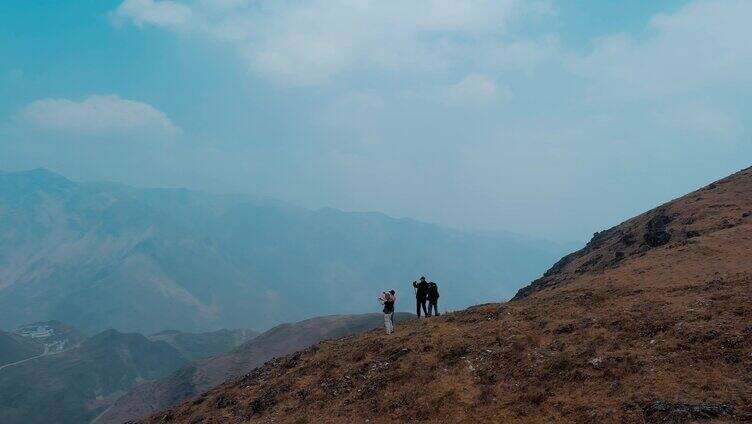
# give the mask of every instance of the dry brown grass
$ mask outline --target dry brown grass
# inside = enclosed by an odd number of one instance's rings
[[[291,356],[272,361],[240,379],[221,386],[181,406],[152,416],[144,422],[269,423],[423,422],[446,423],[509,422],[547,423],[552,422],[724,422],[752,420],[752,216],[752,172],[746,170],[602,233],[588,248],[538,282],[517,301],[476,307],[461,312],[402,325],[389,337],[379,330],[336,341],[325,342]],[[641,248],[657,214],[671,219],[664,229],[671,239],[665,244]]]

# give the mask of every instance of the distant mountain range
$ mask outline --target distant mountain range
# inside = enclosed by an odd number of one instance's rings
[[[259,333],[252,330],[231,330],[224,329],[205,333],[185,333],[175,330],[164,331],[147,337],[150,341],[163,341],[169,344],[176,349],[185,359],[194,360],[214,356],[227,352],[249,340],[257,336]]]
[[[228,380],[244,375],[265,362],[306,348],[324,340],[338,339],[383,326],[383,315],[378,313],[357,315],[338,315],[317,317],[295,323],[288,323],[277,326],[225,354],[192,363],[161,379],[137,386],[129,393],[123,396],[98,420],[98,424],[110,423],[117,424],[143,417],[158,410],[175,405],[214,387]],[[407,321],[413,319],[414,315],[399,312],[395,318],[398,326]]]
[[[249,330],[222,330],[210,333],[196,334],[171,331],[147,337],[136,333],[125,334],[114,330],[107,330],[89,338],[67,325],[54,321],[23,325],[12,333],[0,332],[0,417],[0,422],[9,424],[56,423],[87,423],[112,405],[114,401],[137,385],[166,375],[193,360],[228,352],[255,336],[256,332]]]
[[[80,346],[44,356],[0,370],[0,411],[3,423],[14,424],[48,423],[52,421],[59,423],[87,423],[116,399],[138,383],[159,377],[177,369],[188,361],[175,349],[164,341],[152,342],[142,335],[134,333],[124,334],[110,329],[82,342]]]
[[[0,370],[28,361],[35,357],[59,352],[79,345],[86,337],[76,329],[58,321],[48,321],[22,325],[13,332],[6,332],[0,331]]]
[[[5,331],[27,322],[55,319],[74,325],[90,335],[109,328],[150,334],[169,328],[198,333],[223,328],[266,328],[274,324],[329,313],[352,313],[378,310],[375,298],[382,289],[395,288],[400,298],[397,309],[412,310],[410,281],[425,273],[440,284],[442,310],[511,297],[520,286],[536,277],[564,252],[559,245],[521,238],[466,233],[408,219],[394,219],[378,213],[347,213],[332,209],[312,211],[249,196],[214,195],[182,189],[139,189],[112,183],[77,183],[42,168],[28,172],[0,173],[0,325]]]
[[[174,405],[187,398],[218,385],[227,379],[239,376],[275,357],[282,356],[327,339],[335,339],[383,326],[383,314],[364,314],[316,317],[302,322],[280,325],[256,337],[257,333],[250,330],[222,330],[209,333],[187,333],[168,331],[146,337],[140,334],[107,330],[89,338],[78,339],[79,333],[69,326],[56,322],[24,325],[14,333],[0,332],[0,421],[4,424],[39,424],[52,422],[63,424],[123,422],[129,419],[136,419],[156,410]],[[408,314],[398,314],[398,324],[412,317]],[[67,346],[61,350],[52,351],[49,346]]]

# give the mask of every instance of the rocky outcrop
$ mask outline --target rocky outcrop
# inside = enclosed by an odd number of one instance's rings
[[[713,420],[721,418],[729,419],[734,417],[734,406],[727,404],[703,404],[693,405],[689,404],[673,403],[662,401],[654,401],[643,406],[642,409],[646,423],[683,423],[696,420]]]
[[[744,223],[750,215],[745,216],[746,207],[739,207],[736,197],[738,193],[737,185],[742,184],[746,185],[752,171],[748,168],[678,199],[674,200],[607,230],[595,233],[585,247],[562,258],[539,278],[517,292],[512,300],[519,300],[540,291],[567,283],[586,273],[601,272],[636,257],[640,257],[658,249],[669,249],[689,243],[694,239],[715,231],[733,228]]]

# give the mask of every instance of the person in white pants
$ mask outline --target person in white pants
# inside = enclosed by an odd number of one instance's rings
[[[396,301],[396,294],[394,290],[390,290],[389,292],[383,292],[379,300],[383,307],[384,318],[386,333],[390,334],[394,332],[394,305]]]

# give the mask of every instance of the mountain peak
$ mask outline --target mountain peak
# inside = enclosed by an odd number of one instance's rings
[[[538,291],[565,284],[588,272],[602,272],[607,269],[617,267],[621,262],[644,256],[649,251],[665,245],[683,245],[691,242],[691,239],[705,235],[721,229],[728,228],[745,223],[749,215],[742,216],[749,211],[719,213],[738,202],[737,193],[752,191],[752,168],[747,168],[695,191],[628,220],[612,228],[595,233],[585,247],[564,257],[550,268],[544,275],[527,286],[519,290],[514,299],[520,299]],[[716,209],[720,212],[711,216],[708,212]]]
[[[24,190],[31,188],[49,190],[56,190],[69,188],[75,185],[75,183],[61,175],[45,168],[36,168],[31,170],[0,173],[0,181],[5,180],[5,182],[13,184],[17,189]]]
[[[36,179],[45,180],[61,180],[70,181],[66,178],[60,174],[43,167],[39,167],[28,170],[10,173],[11,175],[15,175],[28,177]]]

